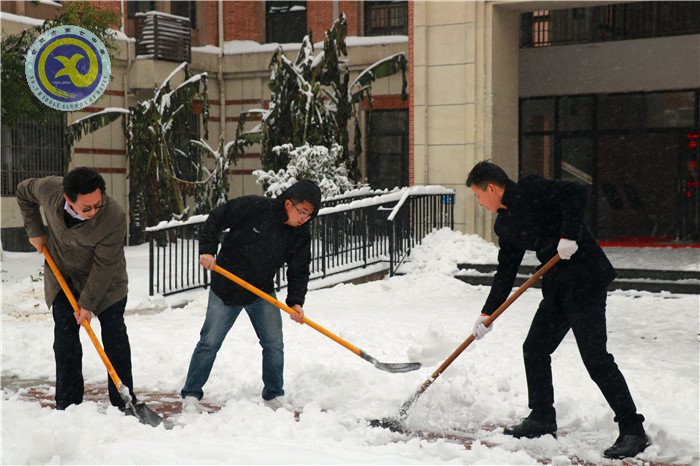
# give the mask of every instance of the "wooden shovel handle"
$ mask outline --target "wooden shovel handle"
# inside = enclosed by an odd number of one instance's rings
[[[84,327],[104,364],[117,390],[121,392],[122,386],[123,385],[114,368],[87,320],[83,320],[82,325]],[[47,262],[57,280],[76,313],[80,313],[80,308],[74,296],[45,244],[41,250]]]

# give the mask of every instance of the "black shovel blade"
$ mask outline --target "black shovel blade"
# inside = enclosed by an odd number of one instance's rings
[[[136,417],[140,423],[156,427],[165,422],[164,426],[167,428],[172,428],[172,424],[166,421],[160,416],[152,410],[144,403],[139,403],[135,405],[133,403],[129,403],[124,409],[124,413]]]
[[[402,419],[396,418],[384,418],[380,419],[374,419],[368,420],[370,427],[378,427],[388,429],[394,432],[405,432],[406,428],[405,424]]]
[[[417,370],[421,367],[421,363],[417,362],[403,363],[383,363],[378,361],[374,362],[374,366],[379,369],[392,373],[403,373]]]

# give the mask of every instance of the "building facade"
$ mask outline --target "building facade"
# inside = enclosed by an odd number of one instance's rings
[[[700,29],[696,2],[376,1],[217,1],[200,2],[133,1],[93,2],[120,12],[123,19],[119,55],[113,64],[113,80],[107,93],[90,108],[68,115],[65,122],[56,122],[54,133],[73,120],[107,107],[127,107],[152,94],[153,90],[178,64],[148,49],[139,20],[152,11],[189,20],[191,71],[209,73],[210,141],[233,138],[241,111],[268,106],[269,58],[279,42],[290,57],[308,30],[316,44],[341,12],[348,20],[348,48],[352,77],[381,58],[402,52],[409,58],[408,101],[401,100],[401,77],[379,79],[373,88],[374,100],[371,117],[364,116],[362,176],[375,187],[436,183],[456,190],[455,228],[492,239],[492,215],[479,208],[464,183],[468,171],[479,160],[491,160],[503,166],[513,179],[532,172],[553,178],[577,180],[589,185],[591,194],[587,215],[598,237],[615,244],[698,243],[698,137],[700,130]],[[110,192],[126,206],[129,186],[126,146],[121,128],[116,123],[82,139],[74,149],[70,164],[96,166],[107,179]],[[22,228],[9,180],[14,182],[6,140],[18,146],[23,140],[3,126],[3,245],[19,243]],[[33,20],[50,17],[60,6],[2,1],[2,33],[19,31]],[[260,167],[259,149],[252,147],[230,171],[231,197],[262,192],[250,173]],[[27,128],[18,130],[26,140],[36,138]],[[57,168],[47,162],[37,174]]]

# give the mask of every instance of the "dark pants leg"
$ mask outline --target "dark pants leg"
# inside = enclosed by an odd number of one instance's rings
[[[566,286],[546,286],[543,282],[543,292],[544,298],[533,320],[530,330],[523,346],[530,407],[535,412],[553,412],[553,392],[551,366],[551,355],[556,349],[568,331],[572,329],[583,361],[591,378],[597,385],[615,413],[617,422],[632,422],[641,417],[637,415],[635,406],[625,380],[612,355],[607,352],[607,333],[605,311],[607,295],[605,289],[597,293],[582,295]]]
[[[613,356],[607,351],[607,331],[605,309],[607,296],[605,290],[599,297],[580,313],[580,318],[573,320],[572,328],[582,360],[591,378],[597,385],[608,403],[615,413],[615,421],[633,423],[639,420],[634,402],[624,377],[615,361]]]
[[[84,389],[84,382],[82,374],[82,349],[79,335],[80,327],[76,322],[73,309],[62,290],[57,296],[52,306],[54,321],[54,350],[56,365],[56,409],[63,409],[72,404],[78,404],[82,402]],[[100,321],[102,341],[105,351],[122,383],[129,388],[134,404],[136,400],[133,390],[130,347],[126,328],[123,317],[127,298],[124,298],[103,311],[97,317]],[[110,401],[113,406],[123,407],[125,404],[108,375],[108,384]]]
[[[523,345],[523,354],[528,388],[529,406],[533,411],[532,416],[541,422],[550,423],[555,423],[554,400],[551,365],[551,355],[559,345],[570,328],[570,326],[562,312],[558,312],[551,299],[544,298],[541,302],[531,324],[529,332]]]
[[[101,328],[101,337],[105,352],[113,366],[123,385],[127,387],[134,403],[136,403],[136,398],[133,389],[133,383],[131,357],[130,344],[124,319],[124,313],[127,299],[126,297],[101,312],[97,317],[99,320]],[[125,403],[119,394],[112,380],[108,374],[108,382],[109,396],[111,404],[118,407],[124,407]]]
[[[73,310],[65,294],[61,290],[54,301],[52,307],[54,322],[54,341],[53,345],[56,368],[56,388],[55,393],[56,409],[63,410],[72,404],[80,404],[83,398],[82,351],[79,335],[80,328],[75,319]]]

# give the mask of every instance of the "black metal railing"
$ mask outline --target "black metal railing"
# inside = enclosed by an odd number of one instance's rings
[[[676,2],[634,2],[590,7],[555,10],[540,10],[521,15],[521,47],[537,47],[649,38],[700,33],[700,2],[686,1]]]
[[[158,226],[148,229],[149,235],[149,295],[160,294],[167,295],[202,287],[208,286],[209,282],[208,271],[199,265],[199,233],[207,216],[192,217],[188,222],[184,222],[170,226]]]
[[[381,263],[393,275],[415,245],[434,229],[446,227],[454,228],[454,191],[440,187],[412,187],[369,197],[367,191],[345,199],[346,203],[323,207],[311,225],[311,249],[310,280],[319,279]],[[164,296],[195,288],[209,286],[208,272],[199,266],[198,240],[199,231],[207,216],[199,216],[184,222],[172,222],[146,229],[149,234],[149,295],[160,294]],[[286,286],[286,265],[276,275],[276,285],[278,289]]]
[[[136,13],[136,56],[151,56],[156,59],[179,62],[191,62],[191,32],[190,19],[153,11],[145,13]]]

